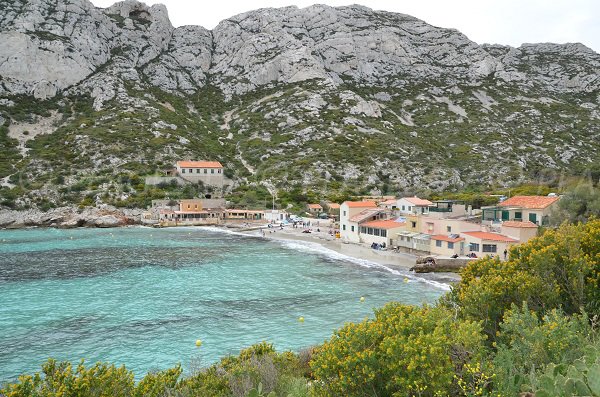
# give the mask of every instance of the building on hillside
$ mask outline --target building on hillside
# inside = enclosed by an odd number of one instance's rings
[[[416,197],[404,197],[397,200],[396,206],[401,214],[408,214],[423,215],[429,213],[429,207],[433,205],[431,201],[419,198],[415,196]]]
[[[390,248],[394,246],[399,232],[403,231],[405,224],[392,219],[388,219],[384,220],[373,220],[361,223],[359,227],[359,239],[361,243],[371,244],[376,243],[381,245],[383,243]]]
[[[508,251],[512,246],[518,244],[518,240],[502,234],[480,231],[461,232],[461,236],[465,238],[465,247],[468,252],[466,253],[473,253],[480,257],[488,255],[493,256],[497,255],[502,259],[504,259],[504,250]]]
[[[539,226],[529,221],[507,221],[502,223],[501,228],[501,234],[506,235],[519,240],[519,243],[524,243],[537,236]]]
[[[375,202],[371,201],[346,201],[340,205],[340,237],[345,241],[350,241],[359,242],[357,225],[356,221],[350,222],[350,219],[356,215],[367,209],[378,210]]]
[[[430,245],[430,251],[432,254],[444,256],[465,255],[465,237],[462,237],[458,234],[438,234],[431,236]]]
[[[548,225],[549,221],[549,216],[561,197],[555,196],[514,196],[494,206],[482,208],[482,220],[485,222],[528,221],[540,226]]]
[[[183,179],[193,183],[202,183],[207,186],[211,186],[222,190],[224,183],[224,176],[223,167],[221,163],[217,161],[177,161],[175,167],[177,175]]]
[[[307,212],[315,216],[323,212],[323,208],[320,204],[314,203],[316,204],[307,204]]]

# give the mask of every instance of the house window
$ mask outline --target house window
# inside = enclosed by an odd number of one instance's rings
[[[361,227],[360,230],[361,233],[366,234],[366,227]]]
[[[537,214],[535,213],[529,213],[529,221],[531,221],[533,223],[537,224]]]
[[[344,232],[346,229],[346,225],[344,224],[343,226],[342,224],[343,227]]]
[[[470,243],[469,246],[469,251],[474,252],[479,252],[479,248],[480,248],[478,243]]]
[[[372,235],[373,235],[374,231],[373,233],[373,228],[367,228],[367,234]]]
[[[442,247],[442,241],[440,240],[436,240],[436,247]]]
[[[402,205],[402,211],[405,211],[405,205]]]
[[[216,173],[214,171],[216,170],[212,169],[211,170],[211,174],[212,174]]]
[[[207,172],[207,169],[204,169],[204,174],[207,174],[208,170]]]
[[[452,242],[448,242],[447,247],[448,245],[448,249],[454,249],[454,243]]]
[[[346,211],[343,211],[343,216],[346,216]]]
[[[416,221],[411,221],[412,228],[416,228]]]
[[[355,230],[355,228],[353,224],[351,227],[351,231],[354,232]]]
[[[374,235],[376,236],[380,236],[380,229],[374,229]]]
[[[186,173],[186,170],[184,169],[180,170],[183,172],[181,173]]]
[[[193,171],[192,169],[189,169],[189,172],[190,174],[194,172]]]
[[[385,230],[381,230],[381,237],[387,237],[387,231]]]
[[[494,244],[483,244],[483,248],[482,252],[487,253],[496,253],[497,251],[497,246]]]
[[[520,220],[518,221],[522,220],[522,212],[515,212],[514,216],[515,220]]]
[[[408,206],[408,211],[412,211],[412,206]]]
[[[197,174],[200,173],[200,169],[196,169],[196,172]]]
[[[218,169],[218,173],[220,174],[222,170],[220,169]]]
[[[452,230],[451,226],[447,226],[446,228],[448,233],[451,233],[451,228]]]

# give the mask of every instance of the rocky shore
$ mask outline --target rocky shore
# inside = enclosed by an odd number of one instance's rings
[[[103,228],[142,224],[142,214],[145,210],[137,209],[121,209],[110,206],[102,206],[98,207],[81,209],[74,207],[63,207],[52,209],[46,212],[36,209],[20,211],[12,210],[4,210],[0,211],[0,228],[6,228],[13,229],[29,227],[51,227],[64,228],[87,227],[98,227]]]

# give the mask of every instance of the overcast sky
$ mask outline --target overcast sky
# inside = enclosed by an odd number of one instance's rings
[[[319,0],[308,1],[300,0],[248,0],[242,1],[146,0],[146,4],[162,3],[166,5],[173,26],[199,25],[212,30],[221,20],[240,13],[264,7],[281,7],[291,5],[305,7],[316,3],[336,6],[352,4],[361,4],[377,10],[384,10],[409,14],[433,25],[449,28],[456,28],[477,43],[494,43],[518,46],[523,43],[552,42],[558,43],[573,42],[580,42],[600,53],[600,0],[365,0],[361,1]],[[112,5],[115,0],[91,0],[96,6],[105,7]]]

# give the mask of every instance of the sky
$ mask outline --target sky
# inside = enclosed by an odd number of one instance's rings
[[[267,7],[280,7],[295,5],[301,8],[317,3],[335,6],[359,4],[375,9],[409,14],[435,26],[457,29],[476,42],[518,46],[524,43],[552,42],[557,43],[580,42],[600,53],[600,0],[361,0],[348,1],[334,0],[270,0],[218,1],[172,0],[145,0],[148,5],[159,3],[166,5],[172,24],[176,27],[184,25],[199,25],[211,30],[222,20],[247,11]],[[107,7],[113,4],[116,0],[91,0],[93,4],[99,7]]]

